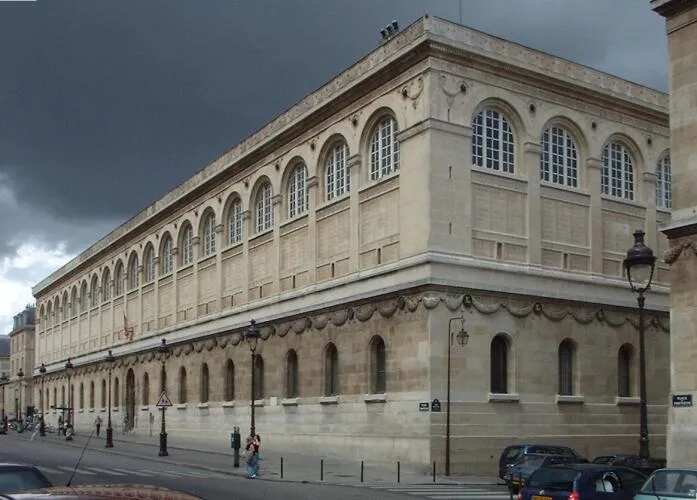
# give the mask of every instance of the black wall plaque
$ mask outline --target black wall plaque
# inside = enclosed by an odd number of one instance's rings
[[[430,406],[429,402],[420,402],[419,405],[419,411],[428,412],[430,408]]]
[[[431,411],[434,412],[441,412],[441,402],[437,399],[433,399],[433,400],[431,403]]]
[[[692,394],[672,394],[672,407],[692,407],[693,403]]]

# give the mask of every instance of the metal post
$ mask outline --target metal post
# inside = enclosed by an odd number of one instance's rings
[[[446,399],[446,431],[445,454],[445,475],[450,477],[450,420],[451,382],[451,339],[450,326],[449,324],[447,355],[447,376]]]
[[[255,354],[252,350],[251,357],[251,392],[250,403],[251,407],[250,409],[251,413],[250,436],[253,437],[256,435],[255,426]]]
[[[640,458],[644,461],[648,461],[650,457],[647,409],[646,380],[645,351],[645,327],[644,314],[645,298],[642,292],[638,295],[639,315],[639,354],[640,358],[639,362],[640,390],[640,427],[639,450]]]
[[[39,429],[41,437],[45,437],[45,422],[44,399],[44,387],[46,368],[44,362],[40,366],[39,371],[41,378],[40,401],[41,415],[39,421]]]
[[[162,413],[161,422],[160,443],[160,447],[158,455],[161,456],[168,456],[167,444],[166,421],[166,406],[161,408]]]
[[[69,370],[68,372],[68,417],[67,430],[69,431],[66,436],[66,440],[72,440],[72,396],[71,375]]]
[[[108,410],[108,417],[106,433],[106,439],[105,448],[113,448],[113,438],[112,415],[112,367],[110,362],[108,369]],[[109,356],[111,355],[111,351],[109,351]]]

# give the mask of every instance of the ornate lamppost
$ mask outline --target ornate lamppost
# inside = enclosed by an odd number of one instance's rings
[[[251,399],[250,403],[251,411],[250,436],[252,437],[256,436],[255,423],[255,399],[256,393],[255,380],[256,372],[255,367],[256,351],[259,339],[261,338],[260,330],[256,325],[256,321],[252,319],[248,328],[245,333],[245,338],[250,348],[251,352]]]
[[[167,444],[166,421],[166,407],[162,406],[161,409],[162,414],[161,417],[161,424],[159,456],[168,456]],[[166,339],[162,338],[161,345],[157,349],[157,354],[162,364],[162,368],[163,378],[165,372],[167,359],[171,356],[171,348],[166,343]]]
[[[640,422],[639,455],[642,461],[646,462],[650,459],[646,391],[645,343],[645,320],[644,316],[645,294],[650,288],[655,268],[656,258],[651,250],[644,242],[645,231],[637,229],[634,233],[634,245],[628,250],[623,263],[631,289],[636,294],[639,308],[639,369],[640,403]]]
[[[44,400],[44,387],[45,375],[47,370],[44,363],[42,363],[39,368],[39,372],[41,377],[41,381],[40,404],[40,409],[41,413],[39,423],[39,431],[41,437],[45,437]]]
[[[2,425],[4,425],[5,413],[6,409],[5,408],[5,387],[9,379],[6,373],[4,371],[0,376],[0,384],[2,387],[2,412],[0,416],[1,416],[2,420]]]
[[[445,475],[449,477],[450,473],[451,452],[450,447],[450,421],[451,413],[450,409],[451,397],[451,351],[454,340],[460,346],[466,345],[469,339],[469,334],[465,331],[464,326],[465,321],[464,316],[458,317],[450,318],[448,332],[447,361],[447,376],[446,399],[446,431],[445,454]],[[459,331],[455,334],[452,330],[452,323],[459,320],[461,324]]]
[[[113,448],[113,431],[111,415],[112,409],[111,404],[111,393],[112,371],[115,359],[110,349],[105,359],[108,369],[108,418],[106,432],[106,441],[105,448]],[[103,399],[102,402],[103,405]]]
[[[73,392],[71,384],[71,380],[72,370],[74,366],[69,357],[65,365],[65,369],[67,373],[68,379],[68,410],[66,430],[66,441],[70,441],[73,440],[72,433],[72,398]]]
[[[24,376],[24,373],[21,367],[17,373],[18,379],[19,377],[18,384],[18,401],[17,418],[20,422],[22,418],[22,410],[21,412],[22,404],[22,384]]]

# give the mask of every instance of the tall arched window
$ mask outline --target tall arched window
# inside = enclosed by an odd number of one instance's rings
[[[507,173],[514,173],[515,155],[515,143],[512,129],[505,117],[498,110],[491,108],[485,108],[478,113],[474,119],[472,137],[472,163],[476,166]]]
[[[96,307],[99,302],[99,284],[97,275],[93,275],[91,279],[90,290],[90,301],[91,307]]]
[[[151,282],[155,279],[156,275],[155,254],[154,249],[152,245],[148,245],[145,252],[144,259],[144,281],[147,283]]]
[[[563,128],[557,126],[553,126],[546,129],[542,135],[541,168],[541,179],[544,181],[571,187],[578,187],[578,159],[576,143],[571,135]]]
[[[200,402],[205,403],[209,401],[209,371],[207,363],[203,363],[201,367],[200,390]]]
[[[208,256],[213,255],[216,251],[216,235],[215,228],[216,224],[215,217],[215,213],[209,212],[206,216],[203,225],[202,237],[203,241],[203,256]]]
[[[256,201],[255,205],[256,209],[256,229],[258,233],[272,228],[273,224],[272,197],[272,190],[270,182],[267,181],[260,187],[256,197]]]
[[[336,143],[331,149],[328,154],[325,166],[325,199],[328,201],[341,196],[350,191],[350,174],[347,165],[347,161],[349,153],[347,144],[343,140]]]
[[[90,381],[89,398],[89,407],[93,409],[94,407],[95,409],[95,385],[94,381]]]
[[[77,287],[73,286],[71,291],[70,304],[70,313],[71,317],[77,316],[79,309],[79,301]]]
[[[295,350],[292,349],[288,351],[286,358],[286,373],[285,380],[286,398],[294,398],[298,397],[299,391],[298,368],[298,363],[297,354]]]
[[[80,292],[80,312],[84,312],[88,311],[89,307],[89,303],[88,296],[89,298],[87,281],[83,281],[81,285]]]
[[[55,386],[53,389],[53,406],[56,407],[58,406],[57,393],[57,389]]]
[[[292,171],[289,180],[287,189],[288,191],[288,217],[293,218],[307,212],[309,204],[309,195],[307,183],[307,169],[304,163],[300,163],[295,166]]]
[[[371,180],[379,180],[399,170],[400,158],[400,150],[397,138],[398,129],[396,121],[392,116],[384,116],[376,125],[372,132],[370,142],[370,176]]]
[[[185,266],[191,264],[193,261],[194,256],[193,253],[193,231],[190,225],[187,224],[183,230],[181,236],[180,244],[181,252],[181,265]]]
[[[234,244],[242,242],[243,230],[242,205],[240,199],[235,199],[230,205],[228,219],[228,244]]]
[[[370,353],[371,357],[370,368],[370,389],[372,394],[382,394],[386,392],[386,347],[382,337],[375,335],[370,342]]]
[[[164,275],[171,273],[173,269],[173,242],[171,236],[167,233],[163,236],[163,240],[161,244],[161,273]]]
[[[233,401],[235,397],[234,369],[234,364],[232,360],[228,359],[225,366],[225,401]]]
[[[150,387],[149,375],[147,372],[143,374],[142,397],[142,405],[145,406],[149,405]]]
[[[575,366],[574,356],[575,358],[575,345],[569,338],[560,343],[558,350],[558,366],[559,388],[559,395],[574,395],[574,387],[575,375],[574,370]]]
[[[62,306],[62,318],[60,318],[64,321],[68,319],[69,317],[70,312],[69,305],[69,298],[68,293],[66,290],[63,295]]]
[[[185,367],[181,367],[179,373],[179,403],[183,404],[187,402],[187,373]]]
[[[340,392],[339,367],[338,351],[336,347],[333,343],[329,343],[325,349],[325,372],[324,395],[327,396],[337,396]]]
[[[490,347],[490,392],[496,394],[504,394],[508,393],[508,356],[509,346],[508,339],[503,334],[498,334],[492,340]]]
[[[84,383],[81,382],[79,388],[79,409],[84,409],[85,405],[84,390]]]
[[[623,344],[618,351],[618,396],[623,397],[631,397],[631,370],[633,362],[633,348],[631,344]]]
[[[667,152],[658,162],[656,168],[656,202],[658,207],[665,209],[672,209],[672,178],[670,156]]]
[[[108,268],[104,270],[102,277],[102,299],[104,302],[111,299],[111,276]]]
[[[128,283],[128,290],[133,290],[139,287],[139,272],[138,268],[139,264],[138,260],[138,256],[134,252],[129,260],[127,281]]]
[[[257,353],[254,357],[254,366],[253,366],[255,382],[254,393],[254,400],[260,400],[264,398],[264,388],[265,384],[264,377],[264,361],[262,356]]]
[[[107,381],[104,379],[102,379],[101,386],[101,408],[106,408],[107,406]]]
[[[167,374],[166,369],[164,365],[162,365],[160,372],[160,391],[164,393],[167,389]]]
[[[120,393],[119,378],[115,376],[113,384],[113,396],[112,406],[119,407],[120,405]]]
[[[634,173],[633,166],[634,162],[629,151],[625,146],[618,142],[611,142],[603,148],[603,165],[601,179],[603,194],[628,200],[634,200]]]
[[[114,282],[115,296],[118,297],[124,293],[124,275],[123,264],[119,259],[116,264],[114,275]]]

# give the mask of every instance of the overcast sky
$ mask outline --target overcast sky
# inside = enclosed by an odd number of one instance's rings
[[[426,12],[458,22],[460,18],[459,0],[44,0],[21,2],[0,1],[0,265],[0,333],[10,332],[12,316],[33,300],[30,287],[125,220],[180,183],[378,45],[380,28],[396,18],[404,27]],[[662,90],[668,88],[667,44],[663,19],[651,11],[647,0],[461,0],[463,24]]]

